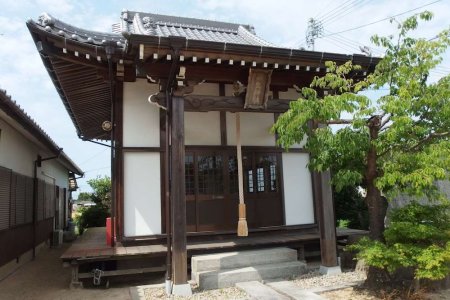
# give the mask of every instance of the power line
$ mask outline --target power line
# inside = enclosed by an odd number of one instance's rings
[[[327,27],[328,26],[333,23],[337,21],[351,13],[356,9],[362,6],[367,0],[363,0],[359,2],[345,11],[342,12],[342,13],[330,18],[330,19],[324,21],[323,23],[324,27],[326,23]]]
[[[350,3],[345,7],[344,7],[340,10],[329,16],[325,19],[323,20],[323,24],[326,24],[341,17],[341,16],[346,15],[351,12],[356,8],[362,3],[366,0],[358,0],[351,3]]]
[[[317,17],[319,20],[323,20],[329,16],[329,15],[334,13],[339,10],[349,2],[353,1],[355,0],[347,0],[330,11],[326,13],[321,16],[320,15]]]
[[[347,46],[342,46],[342,45],[336,42],[334,42],[332,38],[328,39],[326,41],[332,44],[341,49],[345,50],[346,53],[350,51],[351,52],[355,51],[351,49],[346,47]]]
[[[94,158],[103,153],[107,150],[109,149],[107,148],[102,149],[100,152],[99,152],[95,154],[87,159],[80,163],[78,164],[82,165]]]
[[[321,11],[327,8],[333,1],[334,0],[328,0],[330,1],[326,2],[326,5],[322,6],[318,13],[312,18],[317,19],[321,13]]]
[[[355,30],[379,23],[383,21],[391,19],[408,13],[425,7],[436,3],[441,1],[443,0],[437,0],[426,4],[409,10],[392,16],[388,17],[375,21],[365,24],[355,27],[337,32],[332,33],[324,36],[321,36],[321,38],[327,37],[338,34],[344,33],[346,32]]]
[[[110,168],[110,166],[106,166],[98,168],[85,171],[83,172],[86,173],[95,171],[102,170],[108,168]]]

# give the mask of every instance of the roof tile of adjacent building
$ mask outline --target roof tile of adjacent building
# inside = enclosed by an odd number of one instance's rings
[[[62,150],[44,130],[14,101],[11,98],[6,92],[5,90],[0,89],[0,110],[3,111],[11,118],[23,127],[27,131],[36,138],[42,143],[51,151],[56,154]],[[69,170],[79,175],[83,175],[83,171],[63,152],[61,152],[60,158],[67,166]]]

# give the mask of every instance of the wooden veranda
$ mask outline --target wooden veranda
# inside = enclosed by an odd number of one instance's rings
[[[72,266],[72,280],[71,285],[80,285],[79,279],[92,278],[94,269],[101,269],[108,263],[127,260],[154,259],[154,264],[150,267],[120,269],[117,265],[109,266],[107,270],[102,270],[102,275],[106,277],[121,275],[139,274],[165,271],[165,257],[167,253],[166,242],[164,237],[148,240],[136,241],[131,244],[118,243],[113,247],[106,245],[106,231],[105,227],[90,228],[68,248],[61,257],[62,261]],[[188,262],[193,255],[251,249],[258,248],[286,247],[297,249],[299,255],[299,259],[304,260],[305,256],[318,256],[317,251],[319,244],[319,233],[314,230],[305,233],[305,229],[299,230],[277,230],[251,233],[248,237],[238,237],[234,234],[224,235],[192,235],[187,237],[187,246]],[[337,228],[337,240],[344,243],[349,236],[360,235],[365,235],[368,231]]]

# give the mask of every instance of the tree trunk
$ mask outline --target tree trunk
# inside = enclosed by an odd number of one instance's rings
[[[369,225],[370,237],[373,239],[383,241],[384,221],[387,207],[384,199],[381,195],[380,190],[376,187],[375,182],[379,175],[378,173],[377,162],[378,157],[374,143],[378,137],[381,121],[381,117],[375,116],[368,122],[370,137],[370,146],[367,156],[367,162],[365,178],[366,179],[367,187],[366,203],[368,207],[369,219]]]
[[[387,204],[385,198],[381,196],[381,192],[375,185],[374,180],[367,183],[367,191],[366,202],[368,206],[369,220],[369,235],[371,239],[383,241],[384,224],[384,220],[386,213],[387,208]]]
[[[383,231],[384,233],[384,220],[387,208],[387,203],[385,198],[381,196],[381,191],[376,187],[375,182],[379,175],[378,173],[377,162],[378,157],[374,143],[378,137],[381,118],[376,116],[375,115],[368,123],[370,135],[370,146],[367,156],[367,162],[365,178],[367,186],[366,203],[368,207],[369,219],[369,237],[374,240],[384,241]],[[388,281],[385,271],[374,267],[369,267],[367,278],[365,284],[368,288],[377,289],[383,287],[383,284]]]

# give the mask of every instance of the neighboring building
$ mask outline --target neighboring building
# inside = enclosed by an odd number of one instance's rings
[[[113,33],[100,33],[77,28],[45,14],[36,22],[30,20],[27,25],[56,88],[73,121],[79,137],[84,140],[111,140],[114,147],[112,172],[114,229],[116,241],[123,242],[163,237],[172,228],[173,265],[175,286],[185,284],[187,268],[186,235],[213,236],[235,234],[238,221],[238,177],[236,152],[237,134],[241,135],[246,215],[251,235],[255,232],[271,234],[275,230],[297,230],[299,235],[320,231],[323,265],[329,267],[337,266],[334,215],[328,173],[313,174],[308,170],[309,154],[299,144],[286,151],[276,145],[276,136],[269,131],[278,116],[289,108],[289,102],[299,97],[299,88],[309,85],[314,76],[325,74],[325,61],[331,60],[340,63],[350,60],[362,66],[361,71],[353,74],[355,81],[374,69],[377,59],[361,55],[346,55],[277,47],[257,37],[252,26],[179,17],[124,11],[120,23],[113,25]],[[241,130],[237,133],[236,117],[239,112]]]
[[[17,267],[34,257],[38,248],[46,245],[53,236],[55,231],[63,230],[69,216],[69,178],[73,183],[75,175],[83,175],[82,171],[55,143],[4,91],[0,89],[0,279],[9,274]],[[58,243],[59,233],[53,242]]]

